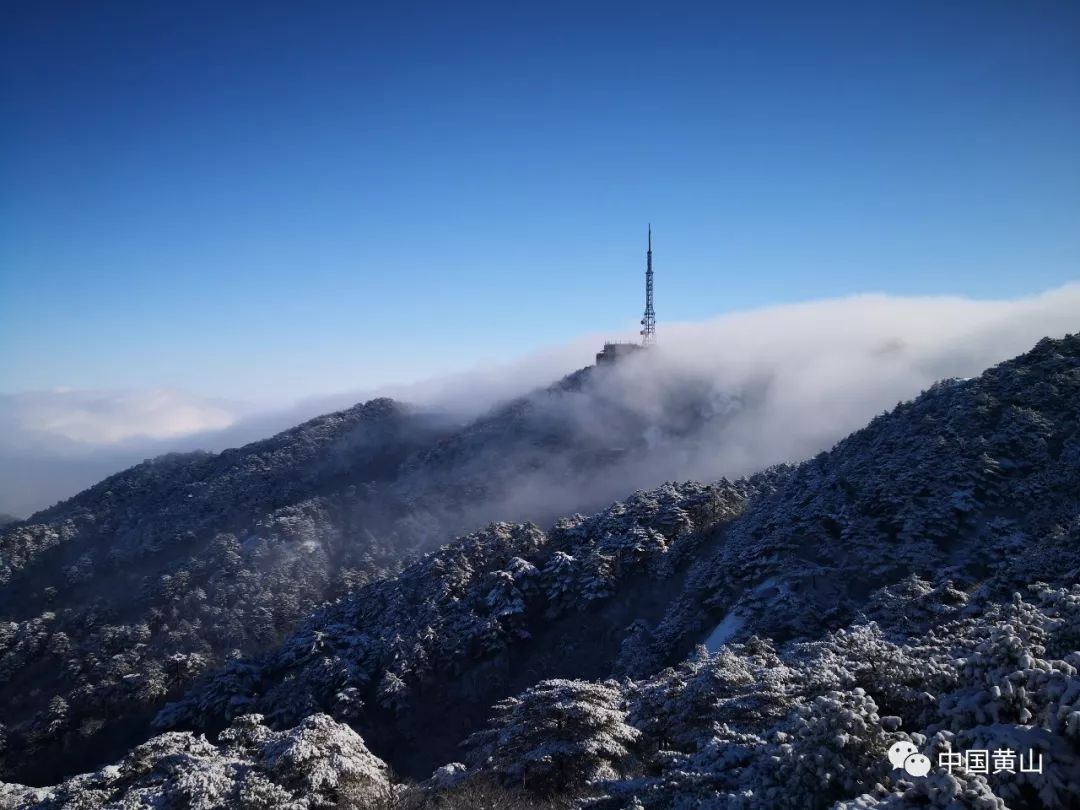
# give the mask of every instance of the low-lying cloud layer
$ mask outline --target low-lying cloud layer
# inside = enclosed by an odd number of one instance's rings
[[[561,475],[540,471],[525,485],[514,486],[507,507],[496,510],[501,517],[560,514],[588,499],[590,508],[667,480],[706,480],[750,474],[777,463],[802,461],[827,448],[901,401],[911,399],[943,378],[976,376],[990,366],[1029,350],[1042,336],[1058,337],[1080,329],[1080,285],[1071,285],[1033,298],[1011,301],[977,301],[959,298],[907,298],[866,295],[744,312],[701,323],[667,325],[656,349],[620,364],[597,384],[601,398],[627,403],[655,431],[649,452],[631,454],[583,491],[579,483],[560,485]],[[586,407],[578,416],[580,432],[603,443],[607,425],[594,423]],[[680,420],[695,427],[680,432]]]
[[[682,368],[712,381],[721,389],[763,388],[763,395],[755,409],[742,411],[726,434],[720,465],[736,473],[751,472],[771,462],[803,459],[828,446],[902,400],[910,399],[942,378],[975,376],[997,363],[1029,350],[1041,337],[1058,337],[1080,329],[1080,285],[1073,285],[1035,297],[1011,301],[977,301],[959,298],[908,298],[868,295],[739,313],[704,324],[673,325],[666,333],[657,360],[668,368]]]
[[[28,444],[49,439],[77,444],[102,445],[121,444],[129,441],[170,439],[229,427],[237,421],[236,406],[199,398],[182,392],[165,389],[153,389],[138,391],[84,391],[61,389],[47,392],[31,392],[0,397],[0,417]]]
[[[215,435],[239,422],[247,411],[240,404],[207,400],[180,391],[161,389],[134,391],[86,391],[61,389],[0,396],[0,512],[22,517],[81,490],[108,475],[144,459],[166,452],[182,443]]]
[[[598,485],[597,497],[619,497],[636,487],[671,478],[712,478],[745,474],[778,462],[799,460],[824,449],[901,399],[909,399],[942,377],[973,376],[989,366],[1029,349],[1040,338],[1080,330],[1080,285],[1072,285],[1027,299],[982,302],[963,298],[863,295],[736,313],[703,323],[661,324],[660,345],[646,356],[621,365],[606,379],[604,396],[619,398],[646,420],[661,418],[673,386],[701,386],[707,406],[723,417],[709,420],[710,428],[690,441],[669,441],[637,466],[622,469]],[[111,393],[69,391],[0,396],[0,511],[25,516],[127,465],[171,449],[222,449],[264,436],[322,412],[381,394],[468,417],[589,363],[602,340],[587,337],[510,364],[397,387],[303,401],[287,411],[253,413],[251,406],[205,400],[170,391]],[[529,512],[536,497],[564,500],[540,487],[528,487],[505,506]]]

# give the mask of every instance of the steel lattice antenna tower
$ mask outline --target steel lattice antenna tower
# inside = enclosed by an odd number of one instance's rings
[[[655,324],[655,315],[653,303],[653,279],[651,237],[651,222],[648,231],[648,243],[646,273],[646,303],[644,315],[641,321],[642,329],[640,333],[642,337],[642,345],[647,346],[653,345],[656,339]]]

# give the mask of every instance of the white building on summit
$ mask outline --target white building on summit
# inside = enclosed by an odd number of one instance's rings
[[[651,223],[648,230],[648,240],[646,268],[646,301],[644,314],[641,320],[641,343],[613,342],[606,342],[601,352],[596,355],[597,364],[613,363],[622,358],[654,344],[656,339],[655,322],[655,313],[653,303],[653,279],[651,237]]]

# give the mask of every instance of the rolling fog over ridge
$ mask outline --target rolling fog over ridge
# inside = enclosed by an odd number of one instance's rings
[[[1080,297],[1076,286],[1012,304],[871,296],[764,310],[697,327],[674,329],[663,345],[611,365],[589,366],[467,418],[525,375],[506,374],[470,397],[412,391],[417,405],[382,397],[315,418],[262,440],[216,454],[168,455],[123,471],[4,531],[0,575],[14,647],[8,658],[9,766],[18,781],[40,784],[58,778],[56,754],[32,756],[49,711],[64,704],[89,723],[87,734],[46,735],[64,750],[64,774],[98,766],[133,742],[121,729],[145,726],[164,697],[177,695],[200,673],[247,653],[259,654],[317,608],[366,584],[390,579],[417,558],[494,521],[533,522],[545,528],[626,498],[628,493],[668,481],[712,480],[810,456],[866,421],[945,376],[972,374],[1020,335],[1066,326]],[[781,469],[753,483],[721,481],[719,491],[731,491],[733,514]],[[57,654],[72,666],[52,667]],[[43,647],[45,631],[59,641]],[[106,716],[108,732],[95,733]]]
[[[84,503],[52,515],[57,533],[14,526],[3,540],[13,555],[4,592],[24,618],[4,624],[9,651],[7,778],[38,785],[105,764],[136,744],[124,762],[43,790],[0,784],[0,797],[16,797],[22,806],[65,807],[77,798],[141,793],[144,775],[152,792],[223,795],[230,778],[211,745],[185,730],[141,744],[155,709],[194,682],[182,700],[166,705],[153,721],[155,727],[220,730],[219,745],[265,743],[299,723],[260,760],[274,768],[273,750],[301,750],[300,766],[340,750],[349,723],[377,753],[416,779],[461,750],[456,743],[484,720],[492,697],[535,685],[541,717],[552,709],[547,690],[570,690],[571,708],[597,690],[615,720],[630,712],[629,742],[648,735],[677,746],[670,776],[642,782],[639,762],[620,749],[629,782],[607,786],[617,807],[639,807],[617,796],[648,791],[648,808],[683,806],[670,795],[730,790],[760,797],[750,807],[772,810],[791,775],[764,773],[793,743],[801,760],[811,747],[854,775],[838,787],[887,794],[881,755],[899,726],[923,729],[921,740],[952,720],[992,715],[1000,722],[974,732],[1002,744],[1025,732],[1063,739],[1053,759],[1063,776],[1039,794],[1045,807],[1067,807],[1078,760],[1067,751],[1063,718],[1076,711],[1076,669],[1056,658],[1075,638],[1078,592],[1058,588],[1076,574],[1077,381],[1078,337],[1040,340],[1032,350],[969,380],[946,382],[895,408],[810,461],[734,482],[671,484],[635,495],[593,516],[569,515],[549,529],[502,522],[458,539],[394,576],[378,576],[316,610],[279,650],[263,653],[279,625],[314,609],[331,557],[352,551],[362,537],[319,538],[317,498],[240,542],[230,533],[197,547],[206,505],[196,479],[186,486],[194,511],[175,499],[163,514],[152,508],[157,484],[216,459],[170,459],[135,471],[149,487],[121,490],[128,472],[79,497]],[[378,458],[424,424],[385,398],[305,425],[226,459],[218,489],[229,501],[259,499],[267,461],[289,464],[279,482],[318,486],[317,470],[379,476]],[[697,677],[761,689],[760,714],[735,695],[735,715],[750,723],[780,722],[784,737],[727,739],[730,701],[700,702]],[[677,670],[657,668],[682,656],[728,610],[771,636],[692,655]],[[468,766],[447,765],[455,781],[423,783],[419,790],[452,788],[465,775],[481,779],[493,767],[515,784],[517,750],[493,760],[483,733],[466,738]],[[467,443],[483,457],[487,435],[515,454],[522,446],[505,425],[544,429],[545,421],[526,400],[499,411]],[[586,394],[605,411],[603,369],[571,375],[538,398]],[[753,755],[701,782],[699,768],[715,769],[710,751],[741,739]],[[814,800],[792,807],[830,806],[838,791],[815,767],[800,783]],[[422,455],[435,485],[466,431]],[[1030,688],[1019,707],[1001,693],[1017,665]],[[916,646],[932,624],[962,616],[929,650]],[[962,650],[989,634],[995,648],[981,643],[975,673]],[[840,626],[869,608],[883,626]],[[613,670],[646,680],[589,682]],[[1030,590],[1041,611],[1012,594],[1037,578]],[[943,666],[951,693],[927,702],[928,688],[941,692]],[[819,641],[788,648],[779,641],[823,634]],[[133,533],[124,523],[133,497],[139,521]],[[597,731],[569,726],[573,741]],[[748,665],[775,675],[745,677]],[[663,705],[678,707],[669,729]],[[256,656],[237,661],[240,642]],[[1009,554],[1030,537],[1029,554]],[[893,639],[906,639],[899,662]],[[122,612],[125,624],[101,623]],[[116,533],[111,547],[94,541]]]
[[[653,452],[645,465],[629,462],[580,505],[573,501],[580,493],[555,493],[550,513],[582,508],[670,478],[708,479],[749,473],[778,462],[800,460],[828,446],[881,410],[912,396],[942,377],[971,375],[1018,352],[1043,335],[1060,335],[1074,328],[1080,305],[1080,286],[1073,284],[1029,298],[989,301],[950,297],[910,297],[862,295],[732,313],[704,323],[663,324],[660,344],[650,358],[622,366],[612,380],[609,395],[619,398],[646,423],[657,417],[658,393],[674,382],[694,381],[714,414],[732,418],[715,420],[700,442],[669,441],[663,454]],[[171,451],[223,450],[263,438],[314,416],[380,395],[448,414],[462,424],[500,402],[549,383],[574,369],[590,363],[604,337],[595,335],[509,362],[417,382],[304,399],[286,408],[264,408],[251,403],[200,398],[180,391],[116,392],[43,392],[0,396],[0,510],[23,518],[133,463]],[[499,514],[518,519],[530,516],[539,489],[508,500]]]
[[[940,3],[213,3],[13,3],[0,30],[3,187],[0,204],[0,810],[1080,810],[1080,93],[1080,3]]]

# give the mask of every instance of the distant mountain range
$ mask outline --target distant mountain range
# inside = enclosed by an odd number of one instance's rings
[[[370,402],[231,452],[164,457],[129,470],[0,533],[0,688],[9,779],[43,785],[120,758],[120,763],[45,789],[0,788],[14,806],[135,806],[142,800],[173,806],[479,806],[481,799],[515,807],[562,800],[601,808],[732,807],[1068,807],[1080,787],[1080,338],[1069,335],[964,381],[943,381],[809,461],[733,481],[672,483],[632,495],[588,517],[550,511],[601,502],[651,460],[666,470],[713,425],[755,405],[753,389],[718,407],[713,389],[673,384],[647,418],[593,367],[462,426],[384,399]],[[899,739],[934,754],[954,748],[1031,748],[1046,758],[1044,777],[959,771],[914,778],[891,771],[885,751]],[[515,511],[536,521],[481,525]]]

